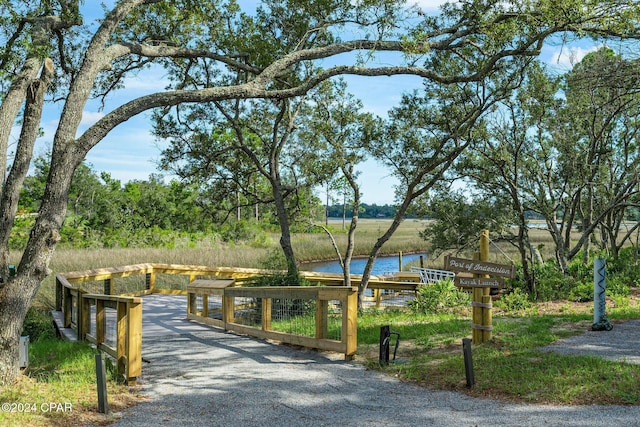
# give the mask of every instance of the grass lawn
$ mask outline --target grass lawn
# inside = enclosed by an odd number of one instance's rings
[[[493,321],[494,328],[492,341],[472,347],[475,381],[473,388],[467,388],[461,339],[471,336],[470,321],[471,311],[463,308],[455,313],[418,316],[407,312],[368,312],[358,318],[358,359],[373,369],[378,369],[407,381],[412,381],[430,389],[460,391],[472,396],[500,399],[513,402],[580,405],[597,404],[640,405],[640,365],[609,361],[589,356],[569,356],[540,351],[540,348],[563,338],[581,333],[590,328],[593,318],[592,303],[561,302],[536,304],[524,312],[506,313],[495,310]],[[401,339],[396,362],[384,368],[379,365],[379,332],[382,325],[390,325],[392,330],[400,333]],[[640,292],[635,288],[634,294],[624,306],[608,309],[608,318],[615,323],[631,318],[640,318]]]

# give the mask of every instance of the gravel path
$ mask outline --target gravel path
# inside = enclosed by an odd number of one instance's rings
[[[429,390],[365,369],[357,363],[341,361],[339,357],[275,344],[212,329],[208,331],[196,331],[183,335],[145,338],[143,376],[140,381],[143,385],[142,393],[149,396],[148,401],[126,410],[115,426],[174,426],[195,425],[232,427],[237,426],[478,426],[640,426],[640,406],[560,406],[512,404],[469,397],[459,393]],[[602,347],[629,361],[640,356],[640,320],[614,326],[614,331],[583,334],[550,346],[548,350],[569,352],[591,350],[602,354]],[[605,347],[601,342],[605,339],[610,342]]]

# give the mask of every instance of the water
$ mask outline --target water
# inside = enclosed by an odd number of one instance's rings
[[[399,264],[398,256],[381,256],[376,259],[371,275],[377,275],[392,272],[397,272]],[[331,273],[343,273],[338,261],[323,261],[325,262],[307,263],[301,265],[301,269],[307,271]],[[351,260],[351,274],[362,274],[368,258],[359,258]],[[404,266],[410,262],[419,262],[420,256],[422,255],[426,262],[426,254],[406,254],[402,257]]]

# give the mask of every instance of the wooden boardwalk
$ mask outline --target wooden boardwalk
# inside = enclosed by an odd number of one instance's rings
[[[197,332],[210,331],[212,327],[187,320],[187,295],[173,295],[153,294],[141,297],[143,300],[142,332],[143,342],[145,337],[152,338],[166,336],[188,334]],[[54,310],[53,314],[55,323],[57,328],[66,339],[76,341],[76,332],[70,328],[63,328],[62,312]],[[107,329],[114,328],[115,317],[107,315],[107,320],[108,324]]]

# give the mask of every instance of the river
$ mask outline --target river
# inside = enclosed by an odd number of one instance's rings
[[[399,262],[397,254],[396,256],[384,256],[378,257],[374,263],[373,269],[371,275],[377,275],[392,272],[398,272]],[[338,273],[342,273],[339,261],[328,261],[309,263],[305,263],[301,265],[301,270],[317,272]],[[368,258],[358,258],[351,261],[351,274],[362,274]],[[426,254],[402,254],[403,266],[410,262],[414,262],[418,263],[421,255],[426,262]]]

